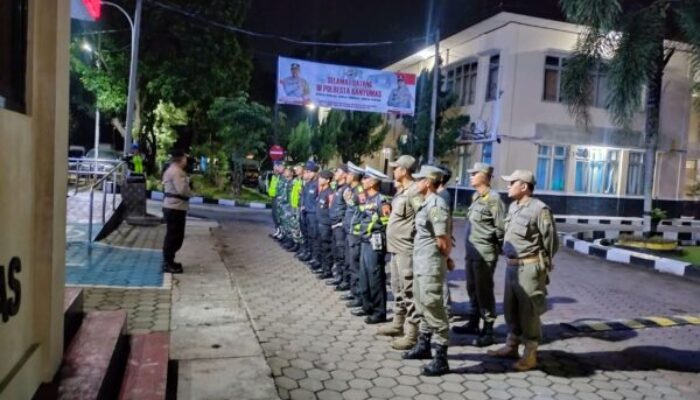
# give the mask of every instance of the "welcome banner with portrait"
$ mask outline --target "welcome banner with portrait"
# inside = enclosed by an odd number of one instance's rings
[[[416,76],[411,74],[319,63],[282,57],[278,57],[277,104],[307,105],[312,104],[316,106],[337,109],[385,113],[391,112],[406,115],[413,115],[415,106]]]

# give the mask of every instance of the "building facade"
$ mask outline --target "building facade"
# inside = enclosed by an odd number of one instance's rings
[[[0,399],[30,399],[41,382],[51,381],[60,363],[63,349],[63,311],[65,256],[66,182],[68,133],[70,0],[2,0],[0,7]]]
[[[446,87],[457,95],[460,112],[471,117],[470,139],[495,132],[500,140],[477,143],[460,139],[452,151],[440,159],[453,169],[460,202],[467,202],[468,169],[476,160],[493,164],[498,175],[506,174],[515,169],[530,169],[537,175],[537,196],[544,197],[558,214],[583,215],[641,215],[643,189],[644,139],[644,114],[642,109],[635,115],[630,131],[624,131],[612,123],[605,108],[607,81],[604,64],[593,72],[591,119],[588,130],[577,125],[563,102],[560,88],[562,71],[580,32],[580,27],[569,23],[505,12],[501,12],[441,41],[440,54],[443,61],[442,73]],[[653,192],[658,205],[675,216],[693,214],[697,197],[689,191],[700,180],[700,114],[692,106],[689,56],[683,51],[676,51],[665,69],[661,107],[660,135]],[[386,70],[416,73],[432,67],[434,56],[427,49],[388,66]],[[388,116],[392,129],[382,151],[367,162],[382,165],[381,160],[396,154],[396,143],[405,132],[399,117]],[[494,187],[505,192],[505,184],[497,179]]]

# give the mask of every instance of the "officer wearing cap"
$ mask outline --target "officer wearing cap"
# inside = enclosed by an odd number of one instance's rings
[[[467,221],[465,233],[465,263],[467,292],[470,300],[471,310],[469,322],[465,326],[453,328],[456,333],[465,334],[479,334],[473,344],[480,347],[488,346],[494,343],[493,330],[496,314],[493,277],[496,267],[497,259],[503,245],[505,206],[498,193],[491,190],[491,180],[493,173],[493,168],[488,164],[477,162],[468,172],[470,176],[470,184],[475,190],[472,201],[467,213]],[[480,320],[483,320],[483,329],[479,328]]]
[[[522,356],[514,365],[515,370],[526,371],[536,367],[537,363],[537,348],[542,336],[540,315],[546,311],[546,301],[548,274],[552,267],[552,259],[558,248],[558,241],[556,229],[551,211],[545,203],[533,197],[535,182],[533,172],[525,170],[516,170],[511,175],[502,177],[508,184],[508,196],[512,199],[505,222],[505,232],[503,250],[507,262],[504,297],[504,309],[508,332],[505,346],[487,354],[498,357],[515,358],[519,357],[518,348],[519,344],[524,344],[524,351]]]
[[[387,250],[391,256],[390,264],[391,284],[394,299],[392,324],[382,327],[376,332],[380,335],[391,336],[403,336],[391,342],[392,349],[400,350],[407,350],[413,347],[417,341],[419,320],[414,317],[415,309],[413,302],[413,244],[415,233],[415,212],[422,202],[415,182],[412,176],[416,162],[415,158],[409,155],[403,155],[394,162],[388,163],[393,170],[394,180],[397,184],[397,190],[392,200],[391,212],[387,227]]]
[[[347,189],[342,193],[346,203],[346,211],[343,224],[346,234],[347,242],[346,263],[349,276],[350,294],[342,297],[343,300],[348,300],[347,307],[352,308],[361,306],[362,304],[359,292],[359,277],[361,240],[359,234],[359,205],[364,202],[366,197],[361,182],[364,175],[364,170],[351,162],[347,162],[348,172],[346,179]]]
[[[308,264],[313,271],[317,271],[321,268],[318,235],[317,202],[318,192],[318,180],[317,175],[319,168],[317,164],[312,161],[308,161],[305,166],[305,182],[302,197],[302,211],[306,226],[306,234],[304,240],[310,257]]]
[[[415,177],[419,192],[425,197],[416,214],[416,232],[414,240],[414,278],[413,283],[416,314],[420,321],[418,341],[414,347],[401,356],[405,359],[433,359],[430,363],[421,368],[422,375],[435,376],[450,372],[447,360],[447,349],[449,338],[449,322],[444,301],[444,280],[448,269],[453,269],[454,265],[449,257],[453,245],[448,229],[449,208],[443,199],[435,193],[443,176],[442,170],[434,166],[424,165]],[[431,353],[431,340],[434,336],[437,345],[434,358]]]
[[[362,308],[353,310],[352,314],[358,316],[366,316],[365,323],[370,324],[386,322],[386,302],[387,294],[386,290],[385,257],[386,252],[385,243],[385,229],[390,213],[390,205],[385,197],[379,192],[381,181],[387,181],[388,177],[374,168],[366,167],[362,183],[366,196],[365,201],[360,204],[359,209],[360,214],[359,225],[361,244],[359,279],[359,290],[362,301]]]
[[[297,63],[292,63],[290,67],[291,72],[291,76],[281,79],[280,83],[281,83],[286,96],[293,97],[298,97],[305,101],[309,100],[310,91],[309,86],[306,80],[300,76],[300,65]]]
[[[349,272],[346,267],[345,259],[346,247],[346,235],[343,224],[346,208],[346,203],[343,195],[346,189],[346,177],[348,170],[347,165],[343,164],[336,169],[334,174],[335,186],[329,213],[331,221],[331,227],[333,235],[333,249],[334,261],[336,268],[337,279],[334,282],[337,291],[346,291],[350,289],[349,279],[350,280]]]
[[[328,170],[319,172],[318,183],[317,211],[318,227],[319,255],[320,267],[318,279],[329,279],[333,277],[332,272],[333,261],[332,248],[333,238],[332,233],[330,213],[329,213],[334,191],[331,189],[330,184],[334,174]]]
[[[411,109],[413,104],[413,97],[410,91],[406,85],[405,81],[402,75],[397,74],[397,87],[390,92],[387,103],[388,106],[397,108],[406,109]]]
[[[170,164],[166,171],[163,173],[162,182],[164,190],[163,213],[167,228],[163,246],[163,262],[162,267],[164,272],[173,273],[182,273],[183,269],[180,263],[175,262],[175,257],[176,253],[181,247],[184,240],[186,217],[189,206],[190,191],[189,180],[186,172],[187,162],[187,156],[183,150],[172,150]]]

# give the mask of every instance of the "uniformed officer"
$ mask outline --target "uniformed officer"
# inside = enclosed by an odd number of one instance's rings
[[[334,191],[330,188],[330,183],[333,177],[333,173],[327,169],[319,173],[318,182],[317,212],[318,226],[319,256],[320,268],[319,279],[329,279],[333,277],[332,273],[333,259],[332,251],[333,235],[331,226],[330,209]]]
[[[456,333],[465,334],[479,334],[478,338],[474,342],[475,346],[484,347],[494,343],[493,330],[496,314],[493,277],[496,267],[497,259],[503,245],[505,206],[498,193],[491,190],[491,180],[494,169],[488,164],[477,162],[468,172],[470,176],[470,184],[475,190],[472,201],[467,213],[467,221],[465,233],[465,265],[467,290],[471,307],[471,313],[469,321],[465,326],[453,328]],[[483,328],[479,329],[479,319],[483,320]]]
[[[361,240],[359,234],[359,205],[365,201],[365,194],[361,181],[365,171],[351,162],[347,162],[348,171],[346,182],[348,186],[343,195],[346,202],[346,212],[343,224],[346,233],[347,243],[346,261],[349,277],[349,281],[351,293],[340,298],[348,300],[347,307],[351,308],[358,307],[362,305],[359,292],[359,277],[360,255]]]
[[[448,227],[448,231],[454,247],[455,241],[453,233],[453,208],[454,202],[447,189],[447,185],[452,176],[452,172],[448,166],[443,164],[438,166],[442,171],[443,175],[437,189],[436,194],[444,199],[449,208]],[[449,285],[449,274],[446,274],[444,285],[444,294],[445,305],[448,317],[452,315],[452,304],[451,293]]]
[[[289,201],[291,208],[290,231],[290,235],[297,248],[297,255],[301,260],[300,253],[305,250],[301,226],[301,197],[303,190],[303,180],[304,170],[303,165],[298,165],[293,168],[293,179],[288,183],[289,193]]]
[[[300,193],[295,196],[294,189],[294,184],[295,180],[294,175],[294,169],[289,168],[290,175],[285,175],[284,190],[286,198],[286,207],[285,215],[287,228],[283,239],[282,240],[282,246],[287,250],[291,252],[298,250],[301,242],[295,235],[295,228],[298,224],[298,217],[297,217]]]
[[[290,67],[291,72],[291,76],[281,79],[280,82],[282,85],[286,96],[294,97],[298,97],[305,102],[309,100],[310,91],[309,86],[306,80],[300,76],[300,65],[297,63],[292,63]]]
[[[291,237],[291,220],[292,214],[290,202],[290,193],[289,189],[293,178],[292,168],[288,166],[283,169],[283,173],[278,182],[278,188],[277,205],[279,209],[280,217],[280,234],[278,237],[280,244],[284,247],[286,243],[288,243]]]
[[[397,88],[393,89],[390,93],[387,103],[388,106],[397,108],[410,109],[412,108],[413,100],[412,94],[406,85],[404,78],[400,75],[397,75]]]
[[[362,307],[351,312],[355,316],[366,316],[365,323],[370,324],[386,322],[386,300],[387,296],[386,287],[385,262],[386,249],[385,240],[385,231],[390,213],[390,205],[388,201],[379,191],[381,182],[390,179],[378,170],[366,166],[362,183],[366,196],[365,201],[360,203],[359,210],[360,214],[359,225],[361,244],[359,279],[359,291],[362,301]]]
[[[163,245],[163,260],[162,267],[164,272],[173,273],[182,273],[183,269],[180,263],[175,262],[175,256],[177,252],[181,247],[184,240],[186,217],[189,206],[190,191],[189,180],[186,172],[187,162],[187,155],[181,150],[172,150],[170,165],[164,173],[162,179],[162,183],[164,188],[163,215],[167,225],[166,233]]]
[[[447,350],[449,338],[449,322],[444,302],[444,280],[448,269],[452,269],[454,265],[449,257],[453,245],[448,230],[448,207],[444,200],[435,193],[443,174],[442,170],[434,166],[424,165],[416,176],[419,192],[425,197],[416,214],[416,233],[414,241],[414,297],[417,315],[420,319],[420,334],[417,344],[410,350],[403,354],[403,359],[431,359],[431,339],[434,335],[437,344],[435,354],[431,362],[421,368],[422,375],[435,376],[450,372],[447,360]]]
[[[318,223],[317,214],[318,180],[317,174],[319,171],[319,166],[312,161],[308,161],[305,166],[305,182],[302,195],[302,211],[306,226],[306,233],[304,239],[310,258],[307,263],[312,270],[319,270],[321,265],[319,258]]]
[[[394,298],[393,311],[394,315],[392,323],[377,330],[379,335],[394,336],[404,336],[391,342],[392,349],[405,350],[412,348],[417,341],[419,320],[414,317],[415,309],[413,302],[413,244],[415,233],[415,211],[422,202],[412,175],[414,171],[416,162],[415,158],[409,155],[402,155],[399,159],[388,164],[393,170],[393,176],[397,186],[397,190],[392,200],[391,212],[387,228],[387,250],[391,256],[390,264],[391,286]]]
[[[272,216],[275,232],[269,235],[270,237],[279,238],[281,233],[280,224],[280,219],[281,215],[278,198],[279,193],[278,188],[284,168],[283,164],[279,161],[275,161],[273,165],[273,173],[268,184],[267,194],[272,200]]]
[[[518,358],[518,345],[524,343],[524,354],[514,365],[515,370],[526,371],[536,367],[537,363],[537,348],[542,336],[540,315],[546,311],[546,300],[548,275],[552,268],[552,259],[558,248],[558,241],[556,229],[551,211],[546,204],[532,196],[535,184],[533,172],[525,170],[516,170],[511,175],[502,177],[508,184],[508,196],[515,201],[510,204],[505,222],[505,232],[503,250],[507,263],[504,296],[504,309],[508,332],[505,346],[487,354],[499,357]]]
[[[347,187],[346,182],[346,177],[348,170],[347,166],[343,164],[336,169],[334,176],[335,184],[336,183],[329,213],[333,235],[333,252],[337,278],[334,282],[337,291],[346,291],[350,289],[349,280],[350,278],[345,261],[346,245],[346,235],[343,224],[346,208],[345,200],[343,195]]]

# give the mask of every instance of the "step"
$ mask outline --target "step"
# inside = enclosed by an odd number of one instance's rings
[[[130,351],[120,393],[119,400],[165,400],[166,392],[169,352],[169,334],[165,332],[156,332],[147,334],[133,335],[130,342]]]
[[[120,383],[128,349],[128,345],[125,334],[127,313],[121,309],[116,311],[93,311],[86,314],[81,326],[64,354],[63,363],[57,377],[58,383],[58,399],[77,399],[84,400],[116,398],[116,394]]]
[[[64,352],[68,347],[68,346],[80,327],[84,316],[83,303],[83,290],[79,288],[66,287],[64,294]]]

